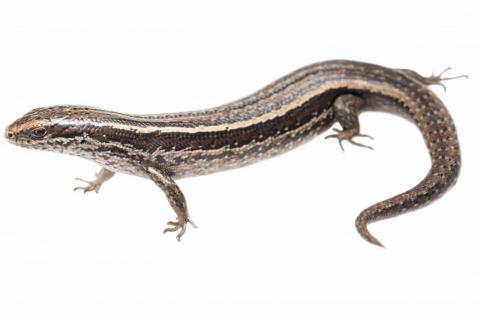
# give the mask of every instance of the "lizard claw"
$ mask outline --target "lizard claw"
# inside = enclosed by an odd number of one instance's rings
[[[83,182],[87,184],[87,186],[83,187],[76,187],[75,186],[74,191],[81,190],[85,193],[93,191],[98,194],[99,190],[101,186],[101,183],[99,183],[96,181],[88,181],[80,178],[76,178],[74,179]]]
[[[173,227],[168,227],[163,230],[163,233],[170,232],[174,232],[180,230],[176,237],[178,241],[180,241],[182,236],[183,236],[186,231],[187,224],[189,223],[195,228],[197,228],[196,224],[189,218],[188,218],[176,221],[171,221],[167,222],[167,225],[169,225]]]
[[[357,129],[339,130],[341,129],[333,128],[333,131],[337,133],[336,134],[332,134],[325,137],[325,139],[334,138],[338,139],[339,145],[342,151],[344,151],[344,148],[342,143],[344,140],[354,145],[366,148],[372,150],[374,149],[370,146],[357,142],[352,139],[355,137],[365,137],[374,140],[371,136],[364,134],[359,133]]]
[[[469,76],[467,75],[463,75],[448,77],[443,77],[443,76],[447,71],[451,70],[451,67],[448,67],[445,69],[437,75],[436,76],[433,72],[430,77],[427,77],[423,78],[423,82],[424,81],[426,85],[437,85],[441,86],[446,92],[446,86],[441,81],[454,80],[452,79],[467,78],[468,80]]]
[[[78,187],[74,188],[74,191],[81,190],[85,193],[89,192],[94,191],[98,194],[99,190],[103,183],[110,179],[114,174],[115,173],[104,168],[101,171],[95,174],[96,179],[92,181],[88,181],[83,179],[77,178],[75,178],[76,180],[81,181],[87,184],[87,186],[83,187]]]

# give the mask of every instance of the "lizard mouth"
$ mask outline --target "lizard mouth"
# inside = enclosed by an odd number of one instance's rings
[[[15,145],[27,148],[35,148],[32,144],[32,140],[22,136],[22,135],[17,133],[15,130],[14,125],[11,125],[6,129],[4,134],[7,141]]]

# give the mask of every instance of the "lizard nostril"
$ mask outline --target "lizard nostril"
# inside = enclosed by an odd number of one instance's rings
[[[12,132],[8,131],[6,135],[8,139],[13,139],[14,138],[14,134]]]

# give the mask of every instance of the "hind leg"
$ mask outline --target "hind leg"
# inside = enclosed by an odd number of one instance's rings
[[[332,134],[325,137],[325,139],[333,138],[337,138],[342,151],[344,150],[342,143],[343,141],[347,141],[354,145],[367,148],[373,150],[373,148],[353,140],[354,137],[366,137],[373,140],[372,136],[360,133],[360,127],[358,118],[359,110],[365,105],[365,101],[360,97],[350,94],[343,94],[336,98],[333,104],[336,119],[342,127],[342,130],[334,128],[336,134]]]

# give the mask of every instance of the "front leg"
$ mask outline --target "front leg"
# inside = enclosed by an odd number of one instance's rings
[[[167,223],[172,227],[167,227],[163,232],[174,232],[180,230],[176,237],[180,242],[180,238],[185,234],[187,224],[189,223],[196,228],[196,226],[189,217],[185,197],[178,186],[165,170],[148,166],[145,170],[150,179],[163,190],[170,204],[177,216],[177,221],[171,221]]]

